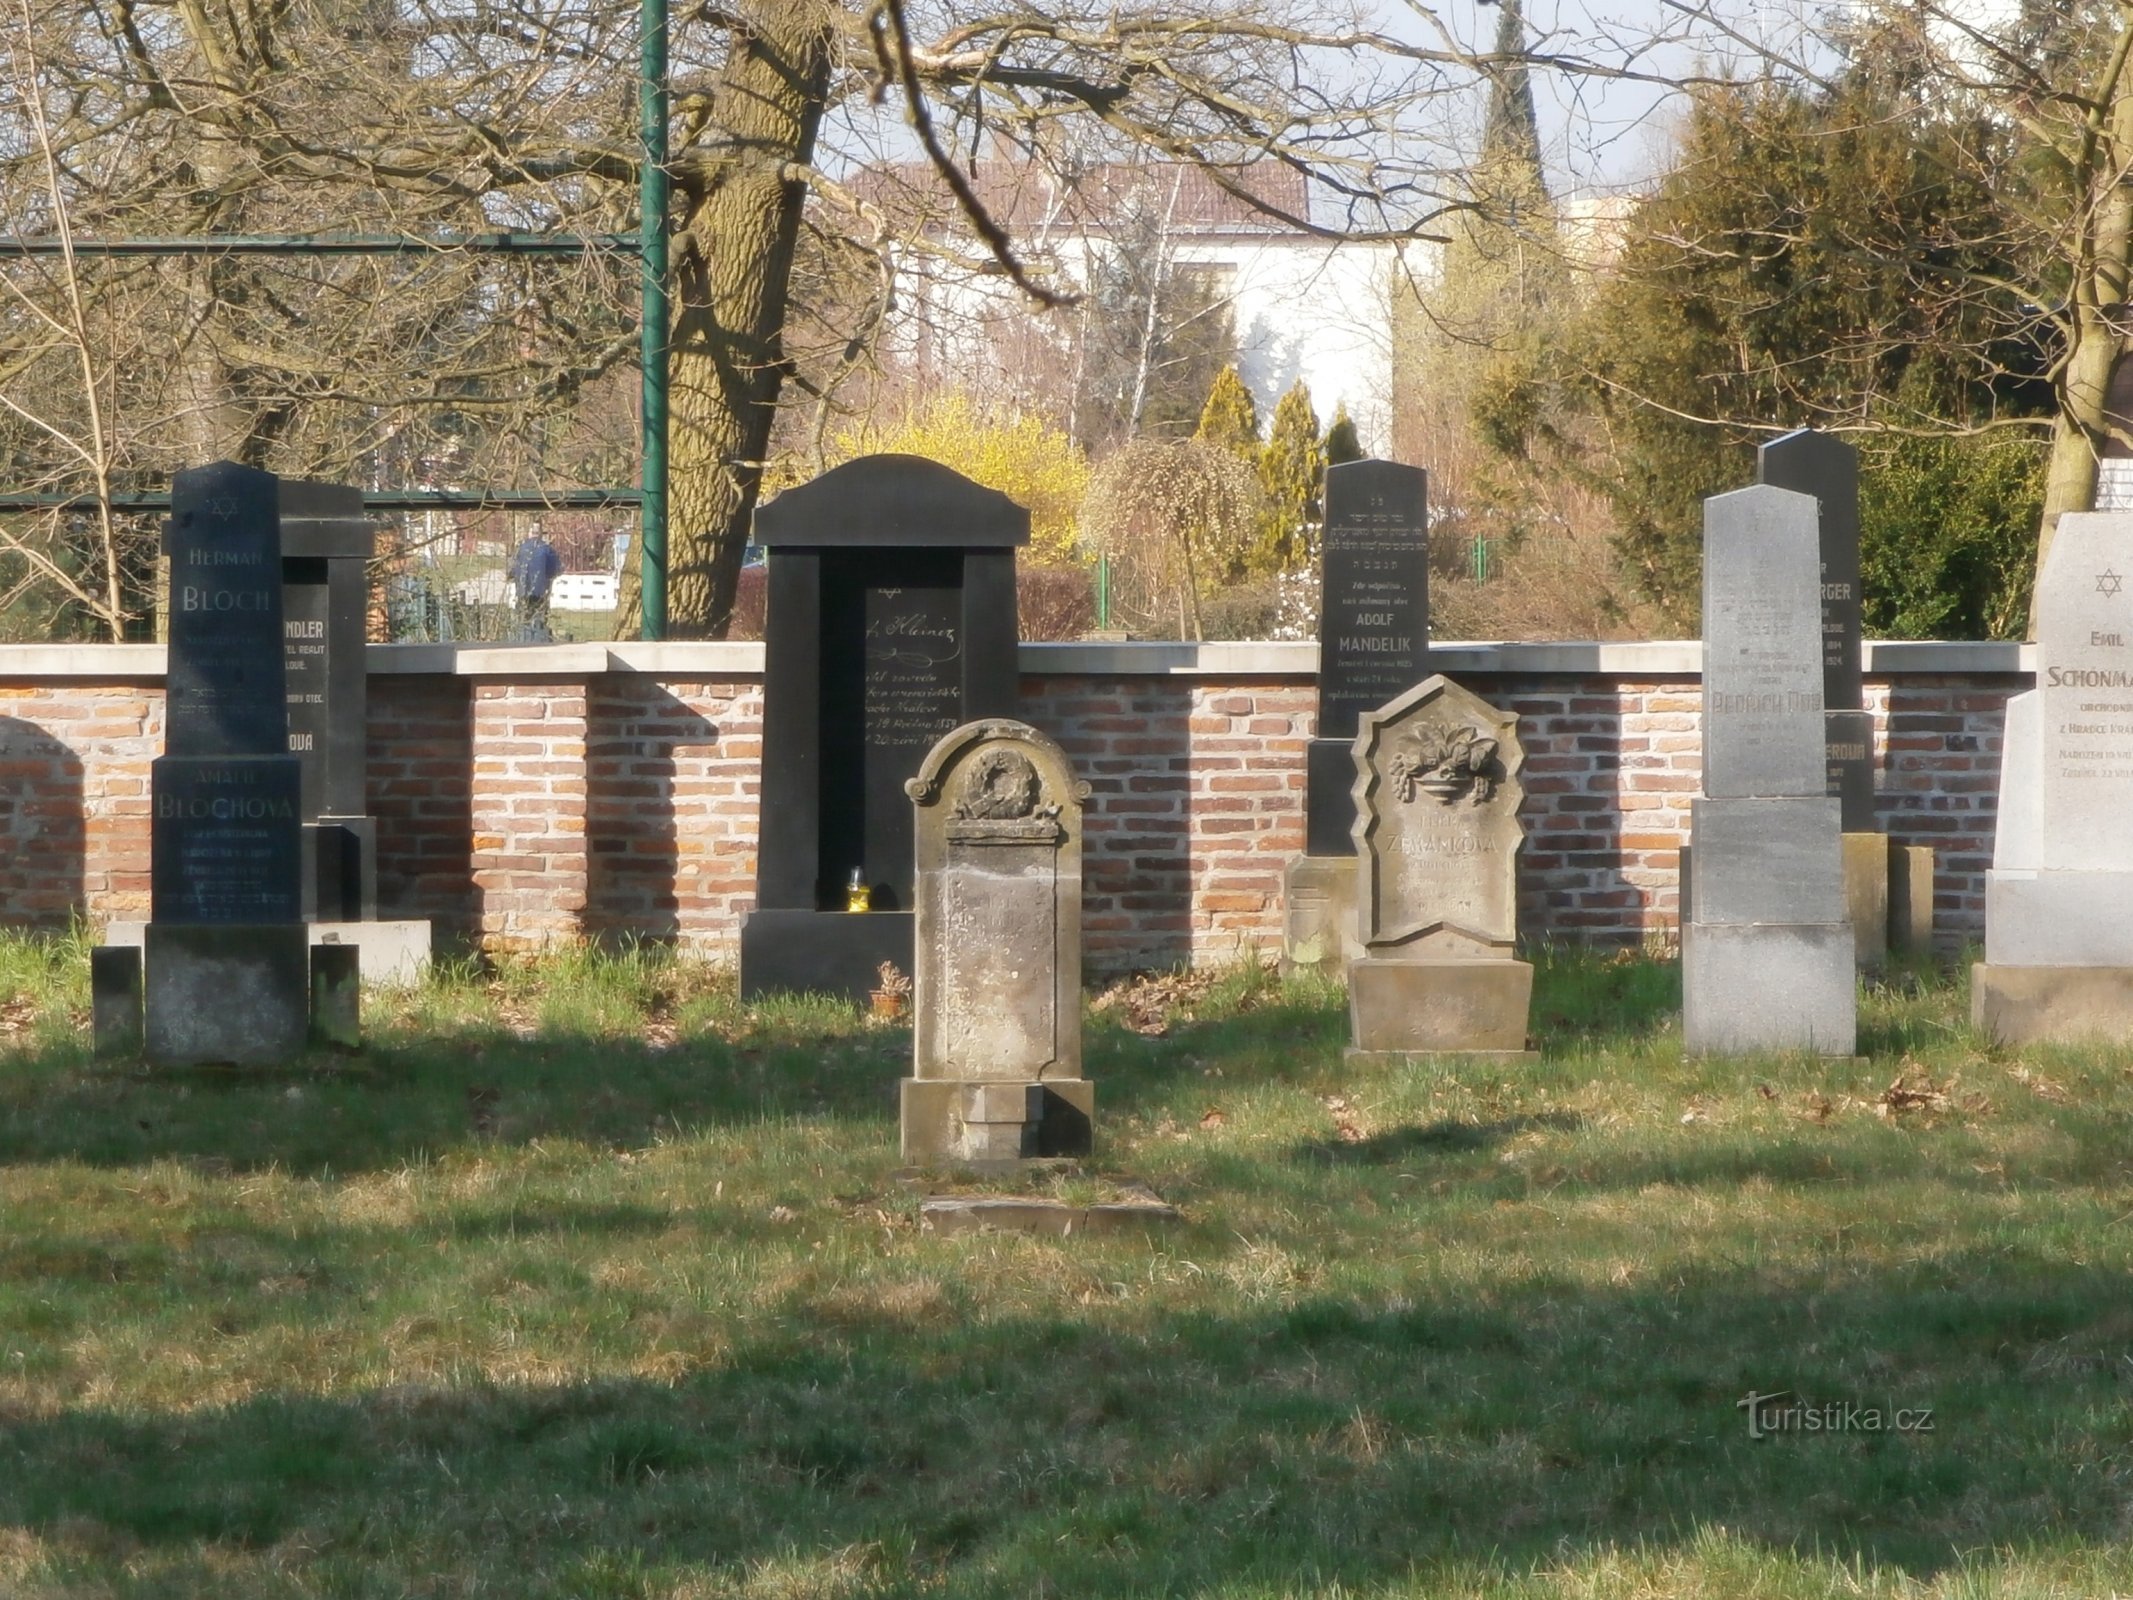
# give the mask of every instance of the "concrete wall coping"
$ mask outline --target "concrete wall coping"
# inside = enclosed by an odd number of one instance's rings
[[[457,676],[513,682],[544,678],[580,679],[613,672],[713,681],[761,676],[764,650],[760,642],[598,642],[548,645],[406,644],[368,646],[368,669],[375,674]],[[1094,641],[1021,644],[1018,670],[1039,676],[1268,678],[1310,679],[1317,670],[1317,643],[1309,640],[1256,642]],[[1594,675],[1641,679],[1698,678],[1701,670],[1700,640],[1624,642],[1445,642],[1431,648],[1432,666],[1454,675]],[[0,644],[0,681],[55,680],[121,682],[161,680],[165,671],[165,647],[151,644]],[[1867,641],[1864,667],[1869,676],[2034,674],[2035,645],[1996,641]]]

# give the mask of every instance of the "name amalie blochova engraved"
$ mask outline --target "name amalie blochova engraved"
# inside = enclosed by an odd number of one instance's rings
[[[256,821],[293,818],[296,814],[294,806],[284,797],[240,795],[190,796],[165,794],[157,797],[156,815],[160,818],[226,821]],[[200,774],[205,783],[246,781],[226,774]]]

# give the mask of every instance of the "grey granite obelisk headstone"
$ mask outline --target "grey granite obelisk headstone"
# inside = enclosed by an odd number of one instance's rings
[[[147,1057],[158,1064],[277,1063],[304,1047],[309,1017],[308,931],[301,921],[301,768],[288,749],[278,479],[268,473],[226,462],[177,474],[165,542],[171,576],[164,754],[151,766],[151,918],[145,933],[145,1034]]]
[[[1353,1059],[1458,1052],[1524,1060],[1533,970],[1516,958],[1516,856],[1524,837],[1517,815],[1523,796],[1517,715],[1498,710],[1442,676],[1432,676],[1374,712],[1364,713],[1353,750],[1360,933],[1368,954],[1348,965]]]
[[[902,1153],[908,1161],[992,1162],[1088,1153],[1094,1088],[1081,1074],[1080,995],[1081,804],[1088,792],[1055,742],[1024,723],[990,718],[958,727],[932,746],[906,789],[915,807],[914,1074],[901,1085]]]
[[[2062,514],[2037,585],[2037,688],[2009,701],[2005,727],[1994,865],[1987,875],[1986,960],[1973,969],[1973,1020],[2001,1043],[2122,1039],[2133,1032],[2133,922],[2124,911],[2133,898],[2133,592],[2133,515],[2122,513]]]
[[[1706,500],[1703,587],[1703,796],[1692,802],[1693,894],[1683,925],[1684,1043],[1691,1054],[1734,1054],[1765,1050],[1810,1050],[1827,1055],[1851,1055],[1856,1033],[1853,937],[1844,902],[1840,802],[1827,796],[1817,504],[1810,496],[1762,485]]]
[[[1931,848],[1894,844],[1881,829],[1875,802],[1872,715],[1864,709],[1858,457],[1854,447],[1833,435],[1804,428],[1765,443],[1759,451],[1759,481],[1816,497],[1818,505],[1828,794],[1840,800],[1844,836],[1847,911],[1855,929],[1855,956],[1861,968],[1879,968],[1892,944],[1905,949],[1930,949],[1932,935]],[[1914,891],[1922,870],[1924,893]]]
[[[1306,747],[1306,852],[1291,862],[1285,876],[1284,963],[1336,971],[1363,952],[1356,933],[1352,746],[1361,718],[1412,687],[1428,674],[1427,475],[1422,469],[1380,459],[1334,465],[1326,474],[1319,633],[1318,717],[1315,736]]]

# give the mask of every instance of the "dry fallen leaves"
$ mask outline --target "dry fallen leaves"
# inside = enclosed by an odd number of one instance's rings
[[[1921,1110],[1932,1112],[1945,1111],[1951,1103],[1947,1088],[1937,1082],[1921,1067],[1907,1061],[1898,1075],[1881,1094],[1876,1105],[1876,1115],[1887,1118]]]

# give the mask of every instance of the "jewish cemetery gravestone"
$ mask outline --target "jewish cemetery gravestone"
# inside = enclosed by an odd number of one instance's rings
[[[1932,939],[1931,848],[1892,842],[1880,827],[1875,806],[1872,716],[1864,708],[1857,451],[1831,434],[1803,428],[1760,446],[1759,482],[1814,496],[1818,502],[1827,773],[1827,793],[1841,800],[1847,910],[1855,930],[1855,957],[1862,968],[1879,967],[1891,946],[1908,950],[1930,949]]]
[[[941,736],[968,722],[1012,715],[1018,694],[1014,548],[1029,541],[1029,513],[1003,495],[921,457],[883,455],[858,458],[772,500],[756,516],[756,537],[768,550],[763,741],[756,905],[739,932],[742,996],[811,990],[860,999],[876,985],[883,962],[907,974],[913,965],[913,810],[903,787]]]
[[[1081,809],[1087,792],[1056,743],[1022,722],[991,718],[958,728],[934,745],[906,786],[915,817],[915,936],[913,1071],[901,1090],[902,1153],[907,1161],[990,1162],[1086,1154],[1090,1147],[1094,1088],[1081,1074]]]
[[[2133,597],[2126,589],[2133,566],[2133,517],[2123,513],[2063,514],[2037,583],[2036,689],[2010,699],[2005,724],[1994,862],[1987,876],[1985,961],[1973,968],[1973,1021],[2002,1043],[2120,1038],[2133,1031],[2133,925],[2124,912],[2133,895]]]
[[[1357,937],[1352,746],[1361,718],[1426,677],[1429,636],[1427,545],[1427,475],[1420,469],[1381,459],[1333,465],[1326,473],[1319,631],[1319,696],[1316,735],[1306,749],[1306,853],[1290,862],[1285,872],[1284,964],[1337,971],[1363,952]]]
[[[369,606],[368,564],[375,548],[376,527],[364,518],[361,490],[351,486],[283,479],[280,498],[285,646],[289,717],[288,750],[300,760],[303,820],[305,919],[313,924],[316,944],[354,946],[364,981],[417,982],[430,963],[431,929],[428,920],[378,918],[376,819],[367,814],[368,711],[366,641]]]
[[[1827,796],[1820,557],[1814,497],[1760,485],[1704,502],[1703,794],[1692,802],[1693,885],[1683,926],[1684,1044],[1691,1054],[1735,1054],[1766,1050],[1809,1050],[1826,1055],[1851,1055],[1856,1035],[1854,940],[1844,898],[1840,799]]]
[[[165,536],[170,578],[164,753],[151,768],[151,913],[143,946],[146,1054],[156,1064],[271,1064],[302,1050],[309,1029],[309,931],[302,922],[301,763],[289,753],[277,478],[228,462],[177,474]]]
[[[1366,954],[1348,965],[1352,1037],[1351,1059],[1449,1052],[1525,1059],[1533,968],[1516,958],[1516,856],[1524,837],[1517,815],[1524,793],[1518,776],[1524,759],[1515,714],[1499,710],[1440,675],[1430,677],[1375,711],[1363,713],[1351,752],[1360,933]]]
[[[365,519],[360,488],[281,478],[277,496],[288,755],[296,759],[299,776],[301,918],[313,926],[316,943],[354,946],[366,981],[417,981],[430,962],[431,930],[427,920],[377,919],[376,822],[367,813],[368,700],[365,643],[369,599],[367,566],[375,544],[375,526]],[[144,936],[140,922],[117,921],[106,932],[111,945],[138,944]]]

